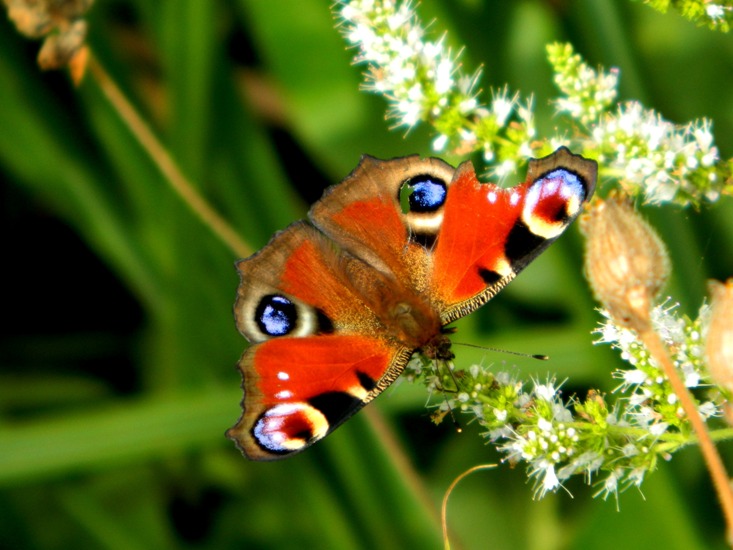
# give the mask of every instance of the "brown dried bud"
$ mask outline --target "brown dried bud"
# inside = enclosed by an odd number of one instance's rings
[[[652,303],[668,278],[670,267],[667,253],[663,243],[651,226],[641,218],[628,201],[617,197],[610,197],[605,201],[597,200],[592,204],[589,212],[581,218],[581,228],[587,237],[585,265],[586,273],[595,295],[619,325],[639,331],[649,328]]]
[[[13,22],[20,33],[31,38],[38,38],[46,34],[52,30],[53,24],[46,2],[41,0],[3,0],[8,10],[8,18]]]
[[[84,42],[87,31],[87,23],[80,18],[91,6],[94,0],[3,0],[8,10],[8,16],[14,23],[20,33],[32,38],[46,37],[38,56],[39,67],[44,70],[69,66],[73,81],[78,84],[83,76],[87,63],[89,51]]]
[[[65,20],[70,22],[73,20],[83,16],[90,8],[93,3],[93,0],[45,0],[49,11],[57,20]]]
[[[38,55],[38,63],[41,70],[57,69],[67,65],[73,57],[79,50],[83,46],[87,31],[87,23],[83,20],[77,20],[64,31],[56,34],[49,35],[44,41]]]
[[[73,21],[83,16],[91,6],[94,0],[2,0],[7,7],[9,19],[13,21],[20,33],[33,38],[37,38],[46,34],[54,27],[63,28],[73,23]]]
[[[708,286],[711,297],[711,315],[706,342],[706,355],[710,374],[716,383],[729,391],[733,393],[733,279],[729,279],[725,284],[715,281],[710,281]]]

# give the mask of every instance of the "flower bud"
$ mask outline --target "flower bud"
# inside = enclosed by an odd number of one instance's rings
[[[667,252],[661,240],[649,224],[642,219],[629,202],[617,197],[611,197],[605,201],[597,200],[592,204],[589,212],[581,218],[581,228],[587,237],[585,265],[587,277],[596,296],[618,325],[639,331],[649,328],[652,303],[668,278],[670,268]]]
[[[715,281],[709,281],[709,291],[711,295],[711,316],[707,336],[705,353],[712,378],[720,386],[733,393],[733,279],[729,279],[725,284]]]

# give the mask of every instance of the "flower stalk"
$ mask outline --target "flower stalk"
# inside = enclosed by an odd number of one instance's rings
[[[592,288],[609,315],[618,326],[626,327],[635,333],[655,362],[660,366],[674,393],[673,406],[678,403],[696,435],[725,516],[729,543],[733,544],[733,492],[728,475],[697,406],[670,357],[669,352],[652,324],[652,305],[667,278],[670,269],[668,257],[662,241],[647,223],[639,217],[627,202],[612,199],[607,201],[596,200],[582,220],[582,228],[587,237],[586,250],[586,272]]]
[[[668,351],[659,336],[649,325],[648,327],[638,332],[639,337],[655,360],[661,365],[693,429],[697,436],[699,445],[712,480],[725,518],[728,544],[733,546],[733,490],[729,476],[707,428],[689,392],[670,359]]]
[[[148,154],[163,175],[165,180],[173,190],[202,222],[223,242],[236,257],[243,258],[253,253],[251,248],[198,191],[193,184],[183,173],[178,164],[124,94],[99,61],[90,52],[88,65],[89,71],[110,103],[133,135]]]

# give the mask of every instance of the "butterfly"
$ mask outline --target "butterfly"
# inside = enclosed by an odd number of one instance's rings
[[[275,234],[262,250],[236,264],[240,278],[234,310],[237,328],[252,344],[244,353],[238,365],[243,377],[243,413],[236,425],[226,432],[247,458],[258,460],[280,459],[298,453],[326,436],[395,381],[415,352],[436,360],[452,359],[447,325],[477,309],[498,292],[569,227],[594,192],[598,165],[561,147],[549,156],[530,160],[526,182],[509,189],[479,182],[470,161],[454,168],[440,159],[411,156],[384,161],[365,155],[354,171],[339,184],[329,188],[310,210],[308,217]]]

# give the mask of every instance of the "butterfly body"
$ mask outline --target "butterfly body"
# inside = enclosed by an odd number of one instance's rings
[[[596,176],[596,164],[561,148],[549,157],[531,161],[527,181],[509,190],[478,181],[469,162],[455,169],[438,159],[424,159],[414,156],[384,161],[365,156],[357,167],[341,184],[331,187],[309,212],[309,221],[299,221],[275,235],[261,251],[237,264],[241,280],[234,309],[238,329],[253,345],[245,351],[239,364],[244,380],[243,416],[227,434],[250,459],[270,460],[292,455],[321,439],[396,380],[415,351],[436,359],[452,358],[446,325],[478,308],[496,294],[569,225],[592,194]]]

